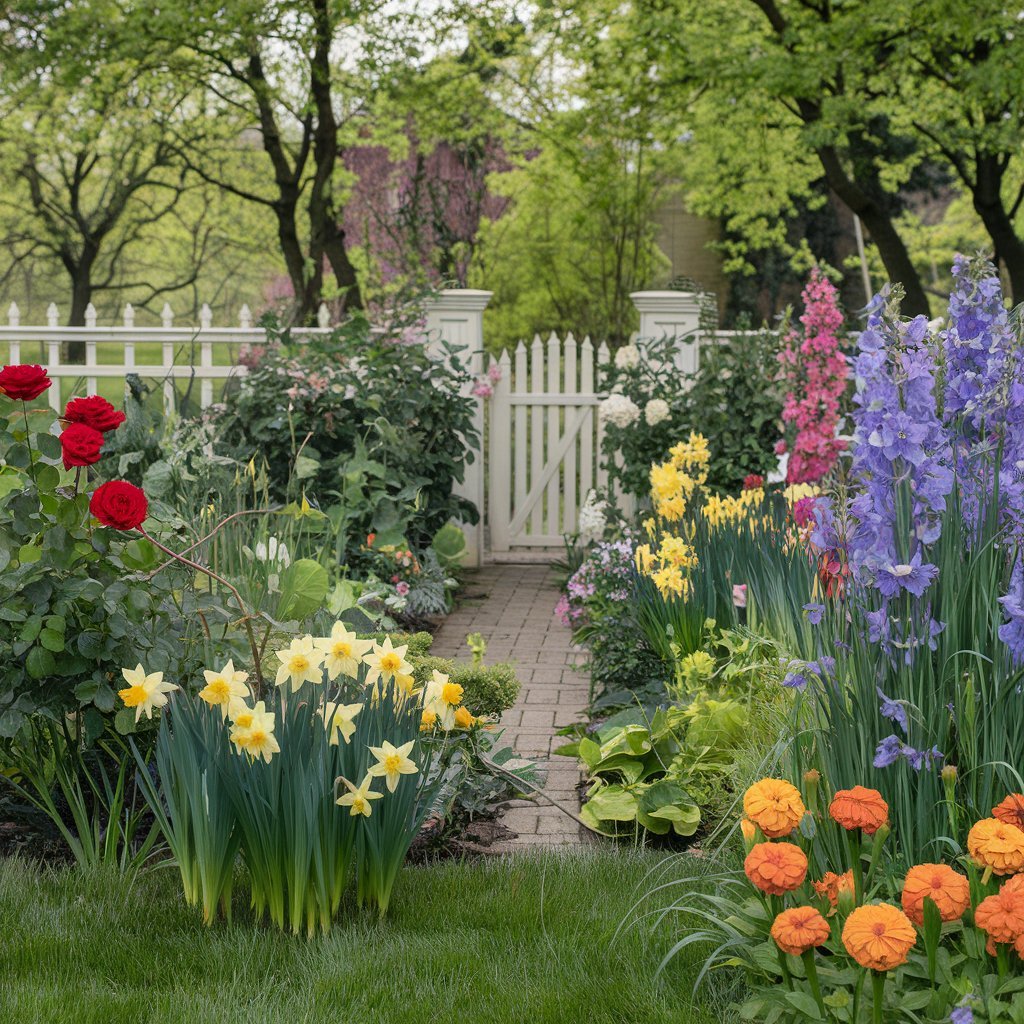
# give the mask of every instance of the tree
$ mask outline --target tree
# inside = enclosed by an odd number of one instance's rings
[[[1019,12],[995,0],[979,0],[967,5],[946,0],[925,0],[903,10],[912,21],[898,20],[909,28],[879,41],[885,60],[880,82],[902,128],[916,136],[924,153],[948,163],[966,191],[988,235],[996,259],[1006,271],[1014,301],[1024,301],[1024,241],[1020,221],[1024,191],[1024,46]],[[876,2],[874,14],[880,18],[886,8]]]
[[[118,281],[126,253],[149,227],[163,220],[177,207],[188,186],[180,168],[174,166],[174,141],[193,130],[197,122],[190,104],[190,90],[137,57],[127,58],[119,43],[116,15],[107,4],[87,2],[75,5],[26,3],[11,5],[0,22],[0,171],[9,182],[0,194],[0,215],[7,224],[6,238],[11,265],[41,256],[57,260],[70,280],[70,325],[84,325],[86,309],[97,292],[123,287]],[[178,280],[166,283],[166,290],[182,287],[195,278],[197,264],[181,268]],[[82,358],[83,352],[69,351],[69,358]]]

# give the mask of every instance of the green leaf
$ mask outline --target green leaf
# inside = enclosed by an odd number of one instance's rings
[[[787,992],[785,996],[786,1000],[810,1020],[819,1021],[825,1019],[813,997],[808,993],[801,991],[794,991],[792,992]]]
[[[128,735],[136,732],[136,724],[135,720],[136,712],[135,708],[129,708],[125,707],[118,711],[114,718],[114,727],[117,732],[122,735]]]
[[[296,457],[294,467],[295,476],[299,480],[305,480],[316,476],[320,469],[320,462],[316,459],[301,454]]]
[[[56,653],[63,652],[65,645],[63,633],[50,628],[45,628],[41,630],[38,639],[40,644],[47,650]]]
[[[57,667],[53,654],[47,649],[37,646],[30,650],[26,659],[26,670],[32,678],[40,679],[52,675]]]
[[[637,803],[632,794],[626,791],[621,786],[611,785],[601,790],[586,803],[592,814],[600,820],[631,821],[635,819],[637,811]]]
[[[302,620],[317,611],[322,605],[326,597],[329,581],[327,570],[319,563],[310,559],[299,559],[281,573],[280,584],[281,596],[278,604],[276,617],[280,621]]]
[[[579,744],[579,749],[578,753],[581,760],[591,769],[601,761],[601,747],[593,740],[588,737],[584,737]]]

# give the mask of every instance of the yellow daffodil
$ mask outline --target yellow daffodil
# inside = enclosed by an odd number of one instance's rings
[[[462,701],[463,695],[463,688],[459,685],[451,682],[448,675],[433,669],[431,679],[426,686],[423,703],[425,711],[430,711],[435,714],[437,723],[446,731],[450,730],[453,726],[455,709]]]
[[[651,579],[664,598],[672,595],[682,598],[688,591],[687,582],[678,566],[668,565],[652,574]]]
[[[322,681],[322,671],[323,653],[315,648],[312,637],[304,636],[293,640],[287,649],[275,653],[281,663],[276,676],[276,685],[291,683],[293,691],[298,691],[306,681],[317,684]]]
[[[373,780],[372,776],[368,774],[358,787],[354,786],[346,779],[341,780],[349,790],[335,801],[340,806],[348,806],[350,815],[355,816],[362,815],[368,818],[371,814],[371,806],[370,801],[382,798],[384,794],[370,790]]]
[[[267,763],[271,761],[273,754],[278,753],[280,748],[273,731],[272,724],[269,729],[256,722],[250,729],[246,730],[241,742],[235,741],[239,746],[254,759],[262,756]]]
[[[456,709],[454,717],[454,723],[456,727],[466,729],[470,728],[475,724],[476,720],[470,711],[465,706],[461,706]]]
[[[436,728],[438,720],[438,714],[433,710],[427,709],[422,712],[420,731],[427,732],[432,731]]]
[[[408,644],[394,648],[390,637],[386,637],[382,645],[374,643],[372,649],[365,659],[369,667],[369,672],[366,681],[367,685],[376,684],[379,680],[387,683],[399,675],[412,675],[413,671],[412,666],[405,660]]]
[[[273,734],[276,715],[272,712],[267,712],[263,701],[258,702],[251,709],[243,701],[233,701],[229,706],[229,716],[232,722],[232,727],[229,738],[240,753],[248,749],[250,737],[255,733],[258,740],[261,735]]]
[[[147,674],[140,662],[135,669],[122,669],[122,675],[129,686],[119,691],[119,695],[126,707],[134,707],[136,711],[135,722],[139,721],[143,713],[151,720],[153,708],[163,708],[167,703],[167,693],[177,690],[179,686],[164,681],[162,672]]]
[[[220,671],[204,670],[204,677],[207,685],[198,693],[199,697],[212,707],[219,707],[223,716],[227,716],[230,704],[234,700],[247,700],[251,693],[246,683],[248,673],[234,670],[233,661],[229,660]]]
[[[314,646],[323,654],[323,662],[328,674],[328,678],[333,682],[341,674],[356,679],[365,655],[373,646],[373,639],[359,639],[354,631],[349,631],[343,622],[336,622],[332,628],[330,636],[314,639]]]
[[[354,719],[364,707],[361,703],[345,704],[340,704],[333,702],[324,702],[319,709],[319,713],[324,719],[325,727],[330,733],[330,745],[339,745],[338,735],[340,734],[345,743],[349,743],[356,729]]]
[[[419,770],[416,764],[408,756],[412,749],[415,741],[410,740],[399,748],[387,741],[383,741],[380,747],[369,746],[370,752],[378,761],[368,768],[368,776],[385,778],[388,790],[393,793],[398,785],[401,775],[417,774]]]
[[[664,564],[676,566],[682,569],[694,568],[698,561],[696,551],[680,537],[669,535],[663,537],[658,556]]]
[[[668,522],[677,522],[685,515],[687,507],[687,501],[681,496],[676,496],[665,500],[658,502],[656,506],[656,511],[659,517]]]

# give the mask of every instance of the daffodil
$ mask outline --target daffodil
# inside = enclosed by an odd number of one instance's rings
[[[167,693],[180,689],[177,685],[163,681],[163,672],[147,674],[140,662],[135,669],[122,669],[123,678],[130,685],[118,693],[126,707],[136,707],[135,722],[139,721],[144,711],[150,720],[154,708],[163,708],[167,703]]]
[[[454,719],[454,723],[456,727],[466,729],[471,728],[477,721],[467,707],[461,706],[455,710]]]
[[[369,667],[369,671],[366,681],[368,685],[375,684],[380,680],[387,683],[399,675],[413,675],[412,666],[405,660],[408,644],[394,648],[390,637],[386,637],[382,645],[374,643],[371,652],[364,658]]]
[[[419,770],[416,764],[408,756],[412,749],[415,741],[410,740],[399,748],[387,741],[383,741],[380,747],[369,746],[372,755],[377,759],[377,763],[368,768],[368,777],[385,777],[388,790],[393,793],[398,785],[401,775],[416,774]]]
[[[433,669],[431,679],[427,684],[424,694],[424,710],[435,713],[435,720],[446,732],[454,726],[455,708],[462,702],[463,689],[460,685],[451,682],[448,675]]]
[[[370,801],[382,798],[383,794],[372,790],[373,777],[368,774],[357,788],[345,778],[341,780],[349,790],[335,801],[340,806],[348,806],[350,815],[355,816],[362,815],[369,818],[372,810]]]
[[[359,668],[374,643],[372,639],[359,639],[354,631],[349,631],[343,622],[336,622],[333,626],[330,636],[314,639],[314,645],[323,655],[324,664],[330,680],[334,682],[341,673],[354,679],[358,677]]]
[[[323,653],[315,649],[312,637],[304,636],[293,640],[287,649],[275,653],[281,664],[276,677],[276,685],[283,685],[290,681],[293,691],[298,691],[305,682],[320,683],[322,679],[322,671]]]
[[[425,732],[432,731],[437,726],[438,718],[437,712],[431,709],[427,709],[422,712],[420,728],[420,731]]]
[[[262,723],[256,722],[235,743],[254,759],[262,756],[267,763],[271,761],[273,754],[278,753],[280,748],[273,731],[273,724],[267,727]]]
[[[251,709],[243,701],[235,700],[229,706],[229,716],[232,722],[232,728],[228,738],[236,745],[239,753],[248,749],[249,740],[252,734],[273,733],[275,726],[275,713],[266,711],[264,702],[260,701]]]
[[[199,697],[212,707],[220,707],[223,716],[227,716],[230,704],[234,700],[244,700],[251,696],[246,681],[248,673],[234,670],[233,660],[229,660],[220,671],[204,670],[204,676],[207,685],[199,692]]]
[[[338,735],[340,734],[345,743],[349,743],[356,729],[354,719],[364,707],[361,703],[343,704],[327,701],[320,706],[319,713],[324,718],[325,728],[330,732],[330,745],[339,745]]]

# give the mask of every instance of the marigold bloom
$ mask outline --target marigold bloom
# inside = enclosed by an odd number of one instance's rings
[[[799,957],[808,950],[826,943],[831,934],[830,926],[818,910],[810,906],[803,906],[782,911],[776,918],[771,927],[770,933],[777,946],[784,952]]]
[[[859,906],[848,917],[843,929],[842,938],[845,948],[858,964],[868,969],[884,971],[905,963],[909,952],[916,942],[916,932],[909,918],[898,908],[889,904]]]
[[[1011,824],[1006,823],[995,818],[981,819],[971,829],[967,838],[968,851],[975,863],[1000,875],[1014,874],[1024,868],[1024,831]]]
[[[829,812],[832,818],[846,830],[859,829],[872,836],[888,819],[888,805],[878,791],[857,785],[848,790],[837,791],[830,805]]]
[[[804,851],[794,844],[764,842],[754,846],[746,856],[744,864],[744,871],[753,885],[762,891],[774,895],[780,895],[798,888],[806,877],[808,862]]]
[[[986,933],[994,943],[1014,943],[1024,932],[1024,892],[1004,887],[997,894],[989,896],[980,902],[974,913],[975,924]]]
[[[789,835],[799,824],[805,813],[805,809],[799,790],[785,779],[765,778],[749,787],[744,796],[743,809],[747,817],[759,827],[767,838],[777,838]]]
[[[815,891],[818,896],[829,900],[830,905],[835,909],[838,905],[840,893],[845,891],[854,892],[855,887],[852,869],[841,875],[830,871],[825,873],[821,880],[812,882]]]
[[[999,804],[993,808],[992,813],[993,818],[1016,827],[1024,831],[1024,794],[1010,794]]]
[[[904,912],[917,925],[924,925],[924,899],[929,898],[937,905],[942,921],[948,922],[958,920],[970,906],[970,892],[968,879],[947,865],[939,863],[926,863],[911,867],[906,876],[901,901]]]

